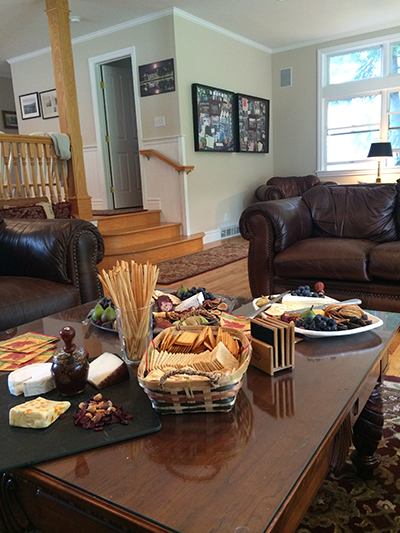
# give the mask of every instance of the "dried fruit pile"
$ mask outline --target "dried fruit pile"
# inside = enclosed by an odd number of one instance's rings
[[[113,405],[112,401],[104,398],[100,392],[85,402],[81,402],[73,416],[75,425],[80,425],[85,429],[93,429],[97,431],[103,430],[103,426],[111,424],[121,423],[122,424],[127,425],[132,417],[132,415],[128,414],[119,406]]]

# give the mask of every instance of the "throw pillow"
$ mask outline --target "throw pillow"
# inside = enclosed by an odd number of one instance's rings
[[[65,202],[59,202],[57,203],[52,205],[54,213],[55,218],[58,219],[66,219],[71,218],[71,217],[72,206],[70,202],[63,201]]]
[[[1,209],[1,213],[4,218],[17,219],[46,219],[46,213],[42,206],[38,205],[24,205],[26,206],[14,207],[5,207]]]

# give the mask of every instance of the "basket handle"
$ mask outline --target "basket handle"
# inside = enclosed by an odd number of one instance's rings
[[[182,374],[193,375],[199,375],[207,377],[210,381],[213,386],[217,386],[220,376],[221,375],[211,372],[206,372],[197,370],[190,368],[184,368],[172,370],[167,372],[161,377],[159,383],[161,389],[169,377],[176,375]]]

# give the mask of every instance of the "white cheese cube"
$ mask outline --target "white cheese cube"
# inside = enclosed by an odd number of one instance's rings
[[[9,413],[9,421],[10,425],[19,427],[36,429],[45,428],[49,426],[63,413],[71,406],[70,402],[66,401],[60,401],[62,402],[47,400],[41,397],[35,399],[16,406],[12,408]]]

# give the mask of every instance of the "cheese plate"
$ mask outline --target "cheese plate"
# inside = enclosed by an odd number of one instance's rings
[[[322,298],[304,297],[288,295],[282,299],[282,304],[274,304],[268,311],[269,316],[273,315],[280,316],[285,311],[289,313],[305,307],[314,304],[319,306],[325,302],[327,306],[333,303],[338,303],[338,300],[327,297]],[[346,330],[334,331],[327,331],[307,330],[303,328],[295,327],[295,333],[306,337],[315,338],[320,338],[339,337],[358,334],[373,330],[381,326],[383,322],[381,319],[367,312],[364,312],[372,323],[365,326]],[[253,308],[258,309],[257,302],[260,298],[255,298],[253,301]],[[261,316],[265,316],[263,312]]]

